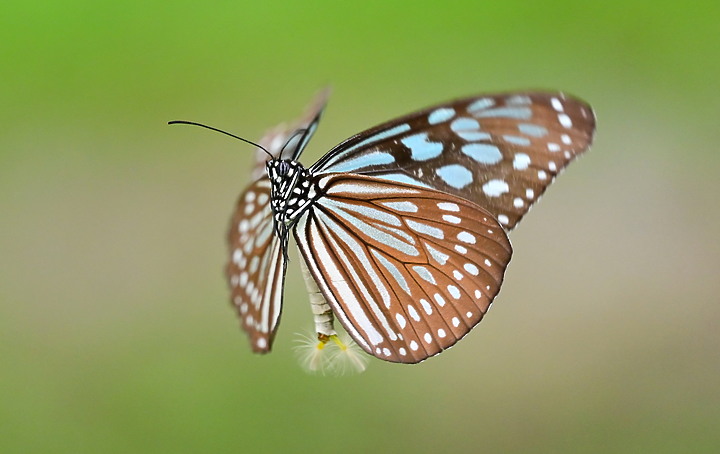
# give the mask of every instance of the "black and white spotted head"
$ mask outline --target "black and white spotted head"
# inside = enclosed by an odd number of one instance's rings
[[[290,160],[274,159],[267,162],[266,171],[271,183],[271,199],[270,203],[276,225],[291,225],[306,208],[312,200],[315,192],[310,181],[310,173],[303,165],[296,161]]]

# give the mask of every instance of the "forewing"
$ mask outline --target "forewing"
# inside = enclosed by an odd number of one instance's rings
[[[348,332],[365,351],[381,359],[393,362],[417,363],[453,345],[480,321],[499,291],[505,270],[511,256],[511,247],[505,232],[492,215],[476,204],[442,192],[362,176],[335,174],[320,178],[319,185],[324,194],[295,227],[295,236],[300,250],[321,291]]]
[[[584,102],[561,93],[530,92],[480,96],[463,99],[429,108],[364,131],[335,147],[310,169],[314,173],[349,172],[437,189],[472,201],[487,209],[507,230],[512,229],[562,169],[575,157],[587,149],[591,143],[595,127],[595,119],[591,108]]]
[[[230,256],[226,269],[231,291],[231,300],[238,312],[242,326],[249,337],[253,351],[263,353],[270,351],[281,313],[286,265],[279,239],[274,233],[272,215],[269,203],[270,193],[270,182],[266,177],[253,183],[241,194],[231,221],[228,237],[230,249]]]
[[[330,92],[330,88],[325,88],[316,94],[313,100],[308,106],[301,117],[290,123],[282,123],[271,129],[257,143],[264,147],[275,157],[279,157],[282,149],[282,159],[297,159],[317,128],[320,118],[328,99]],[[255,154],[254,165],[251,175],[252,181],[265,176],[265,164],[268,160],[268,156],[261,148],[256,148]],[[294,135],[292,142],[287,142],[295,132],[300,130],[306,130],[307,133]]]

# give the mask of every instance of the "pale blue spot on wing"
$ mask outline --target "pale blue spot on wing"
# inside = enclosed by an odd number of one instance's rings
[[[336,171],[334,166],[337,162],[342,160],[357,149],[373,144],[387,138],[401,134],[410,130],[411,128],[409,124],[404,123],[384,131],[379,132],[366,138],[358,143],[343,150],[338,150],[337,154],[324,164],[318,169],[311,169],[315,172],[321,170],[327,172]]]
[[[406,222],[408,226],[413,230],[419,233],[425,234],[432,237],[440,239],[444,239],[444,234],[442,230],[438,228],[422,223],[412,220],[407,219]]]
[[[500,151],[496,146],[490,144],[472,143],[471,144],[467,144],[462,147],[462,152],[476,161],[482,164],[490,165],[498,163],[502,160],[502,155]]]
[[[389,173],[387,174],[379,174],[373,175],[374,177],[386,180],[414,185],[415,185],[427,188],[431,188],[432,187],[403,173]]]
[[[428,269],[423,266],[415,265],[417,266],[413,266],[413,270],[424,280],[434,285],[438,285],[434,278],[434,276],[430,273]]]
[[[427,244],[426,243],[426,248],[432,257],[441,265],[445,265],[450,256],[438,250]]]
[[[402,238],[410,244],[415,245],[415,239],[404,230],[392,227],[383,224],[375,223],[376,226],[384,229],[394,233]]]
[[[467,110],[472,113],[489,108],[495,104],[494,100],[490,98],[481,98],[468,105]]]
[[[375,257],[376,257],[383,267],[387,269],[396,281],[401,288],[409,295],[411,295],[411,292],[406,280],[398,268],[378,252],[374,249],[370,249]]]
[[[436,172],[445,183],[455,188],[460,189],[470,184],[473,180],[472,174],[468,169],[461,165],[457,164],[450,164],[437,169]]]
[[[380,165],[393,163],[396,159],[389,153],[377,151],[361,155],[355,158],[344,161],[334,165],[327,169],[328,171],[337,172],[350,172],[358,169],[375,165]]]
[[[474,114],[478,118],[506,118],[526,120],[532,118],[532,110],[528,107],[500,107],[497,108],[480,111]]]
[[[407,137],[401,140],[402,143],[411,150],[411,158],[416,161],[423,161],[435,158],[442,153],[443,147],[441,143],[428,141],[428,133],[424,132],[424,133],[415,134]]]
[[[348,152],[362,146],[372,143],[377,142],[386,138],[406,132],[410,130],[411,128],[409,124],[401,124],[394,127],[384,131],[379,132],[373,135],[368,137],[362,141],[352,147],[347,149],[345,152]]]
[[[455,133],[461,138],[467,141],[473,141],[490,140],[491,136],[489,133],[477,131],[460,131]]]
[[[455,120],[451,123],[451,128],[454,132],[479,130],[479,122],[473,118],[462,117]]]
[[[325,202],[326,207],[330,205],[341,208],[347,211],[353,211],[367,218],[382,222],[391,225],[398,226],[402,225],[400,219],[395,215],[386,211],[363,205],[344,202],[339,200],[331,199],[331,203]]]
[[[415,256],[419,256],[419,251],[412,245],[406,243],[384,231],[380,230],[366,222],[362,219],[354,216],[341,207],[342,204],[337,201],[326,197],[319,199],[319,204],[347,222],[352,225],[360,231],[369,236],[375,241],[388,246],[404,254]]]
[[[522,133],[529,136],[536,137],[543,137],[548,134],[548,130],[543,126],[527,123],[523,123],[518,125],[518,130]]]
[[[515,96],[508,97],[506,100],[506,104],[515,105],[527,105],[532,104],[532,102],[531,98],[525,95],[513,95]]]
[[[400,201],[396,202],[383,202],[382,204],[387,207],[397,211],[408,212],[418,212],[418,207],[414,203],[407,201]]]
[[[430,113],[428,117],[428,123],[432,125],[444,122],[454,117],[455,113],[455,110],[451,108],[439,108]]]
[[[518,145],[523,146],[530,146],[531,142],[529,138],[519,136],[509,135],[503,135],[503,139],[507,142]]]

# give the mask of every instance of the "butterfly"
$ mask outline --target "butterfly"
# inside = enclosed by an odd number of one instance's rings
[[[527,92],[481,95],[440,104],[370,128],[338,144],[308,168],[297,161],[316,130],[329,95],[324,90],[297,122],[271,130],[257,145],[251,183],[240,196],[231,221],[229,233],[230,256],[226,269],[232,300],[254,352],[270,352],[281,315],[290,235],[295,239],[315,321],[315,330],[321,346],[337,335],[333,325],[337,319],[362,350],[382,360],[399,363],[418,363],[454,345],[481,321],[499,291],[513,251],[507,233],[513,229],[563,168],[591,145],[596,121],[590,105],[560,92]]]

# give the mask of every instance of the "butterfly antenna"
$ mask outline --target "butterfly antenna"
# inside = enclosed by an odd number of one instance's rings
[[[275,159],[273,155],[264,147],[256,143],[233,134],[213,127],[198,123],[187,121],[177,120],[168,122],[169,125],[176,124],[182,124],[198,126],[218,132],[227,135],[259,148],[265,152],[271,159]]]

